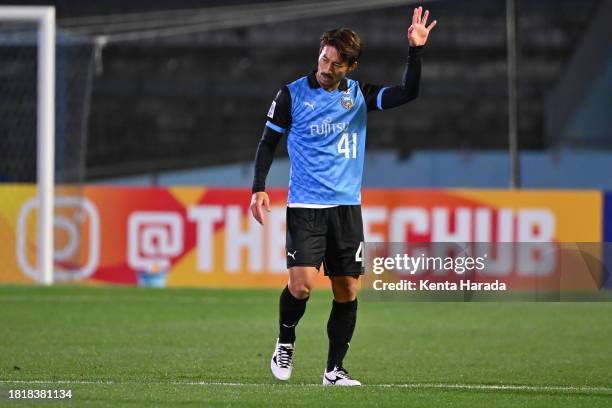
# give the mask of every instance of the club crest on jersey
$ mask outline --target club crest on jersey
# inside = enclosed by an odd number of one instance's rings
[[[344,93],[341,98],[341,103],[342,107],[348,110],[350,110],[354,105],[354,101],[351,95],[347,92],[348,93]]]

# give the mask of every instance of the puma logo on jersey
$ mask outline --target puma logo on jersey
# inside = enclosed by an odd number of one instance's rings
[[[295,255],[297,252],[297,251],[296,249],[293,253],[293,254],[288,251],[287,252],[287,256],[293,258],[294,261],[295,259]]]
[[[314,112],[315,106],[315,102],[304,102],[304,105],[311,108],[311,110],[313,110]]]

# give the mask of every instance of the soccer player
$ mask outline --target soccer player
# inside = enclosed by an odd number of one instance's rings
[[[280,89],[269,109],[262,137],[256,153],[251,210],[257,221],[263,224],[265,210],[270,211],[269,197],[265,191],[265,180],[271,165],[275,149],[283,135],[287,135],[288,150],[291,166],[287,213],[286,249],[289,274],[288,283],[280,295],[279,316],[279,333],[271,363],[272,374],[279,380],[288,380],[291,376],[296,335],[295,328],[303,314],[319,268],[323,263],[325,275],[330,278],[333,294],[332,308],[327,325],[329,344],[327,363],[323,376],[323,385],[352,386],[362,384],[349,376],[343,364],[356,325],[358,281],[363,269],[359,258],[364,239],[360,203],[366,132],[366,116],[369,111],[381,111],[402,105],[416,98],[418,94],[421,68],[420,53],[436,21],[427,26],[429,12],[419,7],[413,10],[412,23],[407,32],[409,51],[401,83],[394,86],[383,86],[361,83],[346,77],[357,68],[362,49],[361,39],[349,28],[340,28],[327,31],[321,35],[317,69]]]

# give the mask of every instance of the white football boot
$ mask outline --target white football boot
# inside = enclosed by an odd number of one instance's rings
[[[323,377],[323,385],[340,386],[360,386],[361,382],[351,378],[348,373],[344,368],[335,366],[333,370],[329,372],[325,371]]]
[[[294,347],[294,344],[288,343],[280,343],[277,338],[275,349],[270,364],[273,375],[278,379],[284,381],[289,380],[292,372]]]

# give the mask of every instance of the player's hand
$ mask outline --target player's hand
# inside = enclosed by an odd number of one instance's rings
[[[264,209],[268,212],[270,212],[270,200],[268,194],[265,192],[257,192],[252,194],[250,206],[252,213],[253,217],[262,225],[264,225]]]
[[[434,20],[429,26],[426,26],[429,15],[429,10],[425,11],[423,16],[423,8],[424,7],[420,6],[414,9],[412,19],[412,24],[408,30],[407,36],[410,46],[414,47],[418,46],[422,46],[426,44],[430,32],[436,25],[438,20]]]

